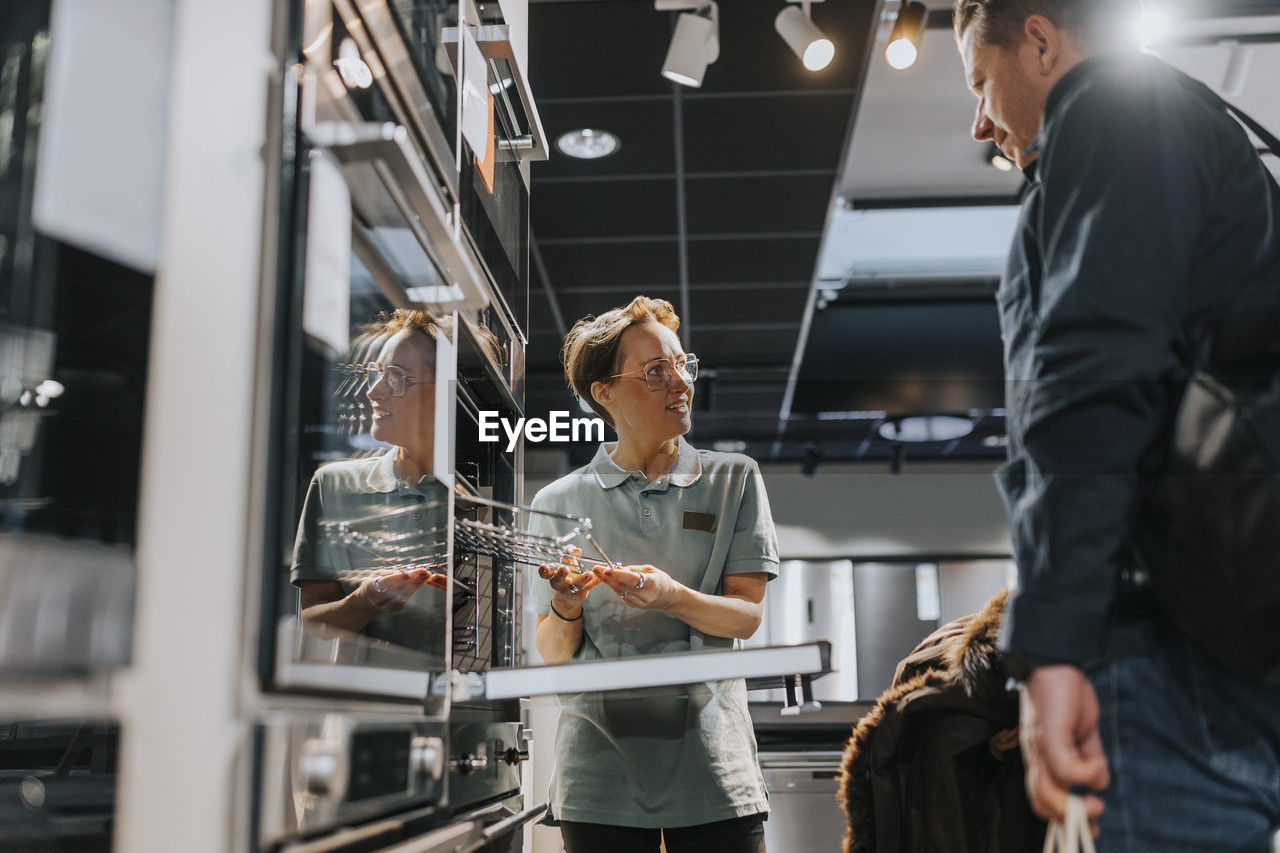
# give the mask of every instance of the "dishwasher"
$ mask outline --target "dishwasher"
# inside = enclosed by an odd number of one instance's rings
[[[842,752],[836,750],[761,753],[760,758],[765,784],[769,794],[770,814],[765,826],[766,849],[780,853],[811,853],[840,850],[845,821],[836,798],[839,783],[837,778]]]

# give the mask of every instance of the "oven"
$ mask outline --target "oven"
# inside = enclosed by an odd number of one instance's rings
[[[270,368],[264,551],[256,667],[265,702],[253,725],[253,845],[260,849],[368,849],[412,842],[418,850],[447,838],[450,849],[496,849],[542,810],[524,803],[519,786],[529,738],[517,700],[489,700],[474,686],[491,667],[520,667],[520,607],[515,565],[495,553],[455,548],[459,524],[502,525],[520,494],[521,451],[477,441],[480,412],[520,417],[527,318],[528,186],[521,162],[538,153],[510,137],[542,139],[532,101],[512,112],[511,99],[528,88],[512,63],[451,57],[443,38],[470,40],[484,27],[505,28],[499,10],[428,0],[306,0],[291,7],[282,104],[275,271],[266,335]],[[476,112],[475,76],[484,80],[487,132],[479,141],[467,132]]]

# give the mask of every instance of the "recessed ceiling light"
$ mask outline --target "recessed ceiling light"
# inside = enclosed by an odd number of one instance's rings
[[[609,156],[617,151],[620,146],[620,140],[616,135],[608,131],[596,128],[580,128],[561,134],[556,141],[557,148],[566,155],[580,159],[597,159]]]
[[[975,427],[970,419],[951,416],[912,416],[888,421],[879,426],[878,431],[881,437],[887,440],[901,442],[926,442],[955,440],[969,434]]]

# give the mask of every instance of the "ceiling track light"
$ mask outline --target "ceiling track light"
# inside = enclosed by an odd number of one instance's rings
[[[918,57],[924,33],[928,11],[924,3],[917,0],[911,0],[902,4],[885,50],[885,57],[890,66],[898,70],[904,70],[914,65]]]
[[[790,4],[799,4],[799,8],[795,5],[788,5],[779,12],[775,19],[775,29],[809,71],[821,71],[830,64],[835,54],[834,43],[811,21],[810,2],[821,2],[821,0],[786,0]]]
[[[656,11],[680,11],[661,73],[666,78],[676,83],[695,88],[700,87],[707,67],[718,59],[719,47],[718,4],[709,0],[655,0],[654,7]]]

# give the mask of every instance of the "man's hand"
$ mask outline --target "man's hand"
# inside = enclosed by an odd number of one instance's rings
[[[1101,793],[1110,784],[1109,773],[1099,731],[1099,706],[1092,685],[1080,669],[1066,664],[1035,668],[1021,691],[1020,724],[1023,757],[1026,769],[1026,787],[1034,811],[1047,820],[1062,820],[1068,795],[1074,786]],[[1093,832],[1097,835],[1097,821],[1104,808],[1102,798],[1087,794],[1083,799]]]

